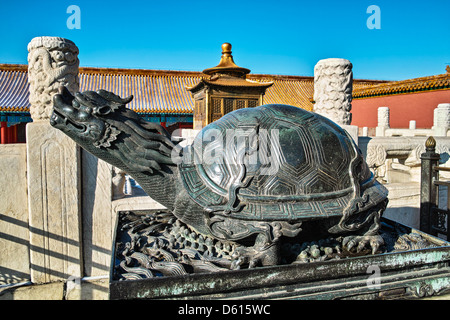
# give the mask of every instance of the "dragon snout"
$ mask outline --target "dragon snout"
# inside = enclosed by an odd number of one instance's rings
[[[73,108],[72,107],[72,103],[74,99],[74,97],[65,86],[60,86],[58,89],[58,93],[53,96],[53,102],[54,110],[57,110],[61,112],[71,112]]]
[[[58,88],[58,94],[53,95],[53,112],[50,119],[50,124],[55,127],[63,129],[69,124],[74,128],[80,131],[85,131],[86,127],[75,120],[79,118],[77,109],[73,107],[74,97],[69,91],[66,87],[62,86]]]

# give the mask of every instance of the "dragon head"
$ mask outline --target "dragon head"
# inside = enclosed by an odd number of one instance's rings
[[[74,97],[66,87],[59,87],[59,93],[53,97],[54,109],[50,121],[51,125],[59,129],[76,141],[82,145],[91,144],[98,148],[105,147],[110,147],[112,141],[116,140],[120,132],[117,128],[112,125],[107,121],[107,117],[121,108],[125,108],[125,104],[131,101],[133,96],[123,99],[118,96],[104,90],[92,91],[87,91],[83,93],[77,92]]]
[[[127,171],[154,173],[154,170],[160,171],[163,166],[174,164],[171,158],[171,152],[175,145],[170,135],[161,125],[144,121],[140,116],[130,109],[126,108],[126,104],[132,100],[133,96],[122,98],[115,94],[104,90],[78,92],[72,95],[66,87],[59,87],[59,93],[53,96],[54,109],[50,119],[50,125],[62,131],[85,149],[100,158]]]

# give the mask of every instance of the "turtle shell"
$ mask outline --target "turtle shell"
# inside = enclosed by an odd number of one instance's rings
[[[265,221],[290,221],[341,216],[346,208],[359,199],[364,199],[364,210],[386,200],[387,190],[376,181],[367,166],[359,149],[346,131],[327,118],[300,108],[284,105],[265,105],[254,108],[239,109],[226,115],[202,129],[194,140],[193,144],[185,148],[183,161],[179,165],[181,180],[190,197],[207,211],[237,219]]]

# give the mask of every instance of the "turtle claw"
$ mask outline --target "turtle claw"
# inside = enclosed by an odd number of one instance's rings
[[[355,240],[356,236],[348,236],[343,239],[342,246],[348,250],[349,251],[356,245],[356,241]]]
[[[359,253],[368,246],[370,247],[372,254],[375,254],[378,250],[384,243],[383,238],[379,235],[366,235],[364,236],[348,236],[344,238],[342,243],[343,247],[349,251],[356,246],[356,252]]]

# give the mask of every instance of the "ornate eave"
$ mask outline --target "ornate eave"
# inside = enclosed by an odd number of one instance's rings
[[[195,85],[191,87],[186,87],[187,91],[196,92],[200,90],[205,86],[218,87],[226,87],[245,88],[260,89],[264,91],[275,83],[273,81],[269,82],[260,82],[243,79],[237,78],[230,78],[224,77],[217,76],[209,78],[203,78]]]

